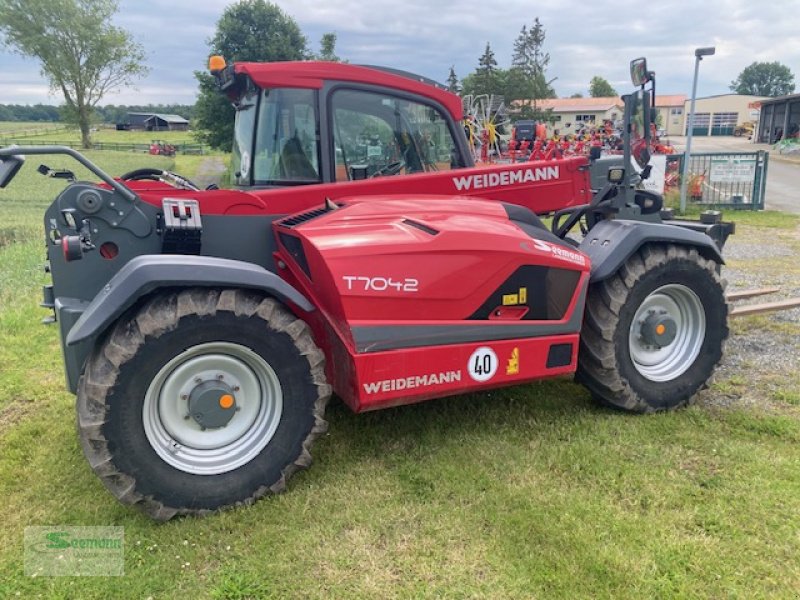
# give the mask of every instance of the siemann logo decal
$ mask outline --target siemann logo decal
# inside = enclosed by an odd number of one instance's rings
[[[453,183],[458,191],[468,191],[472,189],[480,189],[502,187],[525,183],[550,180],[559,178],[559,167],[554,165],[549,167],[527,168],[492,173],[478,174],[461,177],[453,177]]]
[[[581,266],[586,266],[586,259],[584,255],[538,239],[532,239],[533,245],[537,250],[553,254],[557,258],[562,259]],[[522,242],[519,246],[525,250],[531,251],[532,249],[528,242]]]

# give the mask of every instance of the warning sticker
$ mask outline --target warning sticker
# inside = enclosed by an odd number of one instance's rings
[[[519,374],[519,348],[515,347],[512,351],[511,355],[507,361],[506,372],[507,375],[515,375]]]
[[[489,347],[480,347],[473,352],[468,361],[467,369],[470,376],[474,381],[483,382],[490,380],[496,373],[498,366],[498,359],[496,353]]]

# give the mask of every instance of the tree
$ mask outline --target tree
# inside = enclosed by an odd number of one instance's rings
[[[210,42],[211,54],[221,54],[228,62],[241,61],[272,62],[277,61],[302,60],[308,55],[306,40],[295,21],[276,6],[263,0],[242,0],[227,7],[217,23],[217,30]],[[232,148],[233,132],[235,112],[228,99],[218,91],[215,78],[204,72],[194,72],[199,82],[200,90],[196,106],[196,122],[199,129],[197,136],[200,141],[227,152]]]
[[[461,88],[459,84],[458,78],[456,74],[453,66],[451,66],[449,72],[447,80],[447,90],[458,95],[461,91]]]
[[[544,27],[537,17],[530,29],[524,25],[514,43],[514,53],[512,57],[512,71],[517,71],[513,78],[517,81],[517,85],[522,93],[521,99],[525,98],[531,99],[535,108],[537,100],[555,97],[555,93],[551,85],[555,79],[547,80],[546,71],[550,61],[550,55],[544,51],[544,45],[546,34]],[[523,76],[524,85],[519,86],[518,73]]]
[[[64,117],[79,127],[83,148],[91,147],[90,126],[93,109],[107,93],[129,84],[147,72],[144,62],[145,56],[141,46],[135,42],[127,32],[110,24],[119,7],[116,0],[1,0],[0,5],[0,31],[5,45],[21,55],[40,60],[42,74],[49,82],[52,91],[63,94],[65,104]]]
[[[594,76],[591,80],[589,86],[589,93],[592,98],[617,96],[618,94],[609,82],[601,76]]]
[[[473,93],[484,94],[488,94],[499,93],[498,86],[497,65],[493,52],[488,41],[484,53],[479,59],[479,65],[475,72],[475,79],[476,91]]]
[[[322,61],[337,62],[341,62],[341,59],[336,55],[335,48],[337,37],[337,33],[330,32],[323,34],[320,43],[320,52],[317,58]]]
[[[583,98],[584,97],[582,93],[578,92],[571,94],[570,98],[575,99]]]
[[[509,104],[515,101],[522,100],[528,100],[531,96],[532,90],[531,81],[525,75],[522,69],[512,66],[509,70],[498,70],[498,79],[500,82],[500,93],[503,95],[505,102]]]
[[[795,91],[794,76],[788,67],[776,61],[777,62],[754,62],[743,70],[735,80],[731,82],[730,89],[740,95],[753,95],[774,97],[791,94]]]

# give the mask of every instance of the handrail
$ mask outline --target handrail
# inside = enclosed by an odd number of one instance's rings
[[[24,160],[24,155],[47,155],[64,154],[73,158],[99,177],[104,182],[110,186],[125,199],[134,204],[140,201],[139,197],[129,188],[120,182],[114,179],[93,162],[77,151],[65,146],[19,146],[14,145],[3,148],[0,148],[0,158],[14,156],[21,156]]]

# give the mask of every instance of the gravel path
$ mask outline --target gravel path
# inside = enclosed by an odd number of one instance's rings
[[[800,410],[796,403],[800,401],[800,307],[789,310],[731,320],[731,335],[727,343],[724,356],[715,376],[715,384],[699,396],[698,403],[713,406],[731,406],[758,405],[770,410]],[[792,230],[771,230],[742,227],[730,239],[723,252],[728,264],[723,268],[723,276],[728,282],[727,292],[764,287],[781,287],[781,293],[737,302],[736,305],[759,303],[800,296],[800,226]]]
[[[198,175],[194,177],[194,181],[202,190],[213,184],[218,185],[225,171],[225,165],[222,159],[218,157],[209,157],[203,161],[198,169]]]

